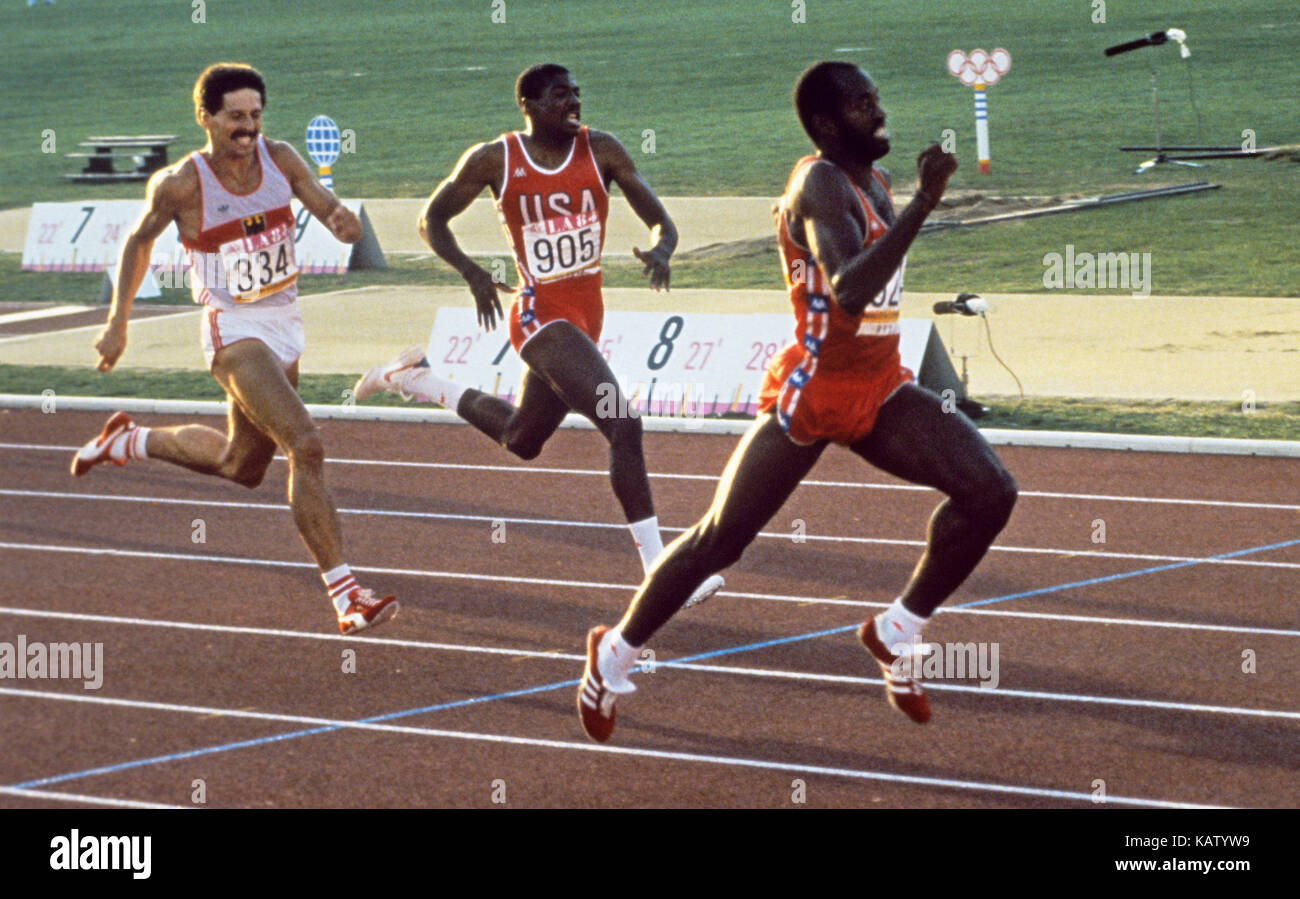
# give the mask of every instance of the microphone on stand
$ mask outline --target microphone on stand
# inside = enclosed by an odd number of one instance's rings
[[[1170,28],[1163,31],[1154,32],[1146,37],[1109,47],[1104,52],[1107,57],[1130,51],[1146,46],[1153,46],[1162,44],[1172,40],[1178,43],[1181,57],[1186,58],[1190,56],[1190,51],[1186,45],[1186,31],[1176,28]]]
[[[933,307],[933,312],[937,315],[958,313],[967,316],[982,315],[988,310],[988,303],[977,295],[963,292],[953,301],[937,302]]]
[[[1169,36],[1166,31],[1156,31],[1145,37],[1106,48],[1104,52],[1107,57],[1138,49],[1142,47],[1158,45],[1167,42]]]

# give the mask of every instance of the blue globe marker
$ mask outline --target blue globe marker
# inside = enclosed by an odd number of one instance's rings
[[[321,115],[315,117],[309,122],[306,133],[306,142],[308,154],[319,169],[321,183],[332,190],[333,186],[331,167],[338,157],[341,149],[341,138],[339,129],[333,120],[326,116]]]

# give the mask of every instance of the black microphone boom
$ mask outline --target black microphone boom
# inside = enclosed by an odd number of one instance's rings
[[[967,316],[979,315],[987,309],[987,303],[975,293],[961,292],[954,301],[949,301],[934,303],[933,310],[936,315],[951,314],[956,313]],[[972,308],[971,301],[975,301],[976,307]]]
[[[1156,31],[1146,37],[1106,48],[1104,52],[1107,57],[1149,46],[1159,45],[1168,41],[1167,31]]]

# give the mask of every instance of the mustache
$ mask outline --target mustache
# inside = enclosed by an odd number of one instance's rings
[[[246,136],[252,138],[258,137],[259,131],[248,131],[240,130],[232,133],[232,138],[238,138]]]

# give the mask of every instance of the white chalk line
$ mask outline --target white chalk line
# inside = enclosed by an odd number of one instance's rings
[[[977,693],[995,698],[1041,700],[1157,709],[1171,711],[1233,715],[1300,720],[1300,711],[1278,710],[1184,702],[1004,688],[990,689],[975,685],[951,683],[937,680],[925,680],[926,689],[941,691]],[[265,637],[337,642],[344,639],[340,635],[278,629],[63,612],[6,607],[0,607],[0,615],[77,621],[138,627],[148,627]],[[884,686],[884,679],[788,670],[680,662],[668,658],[655,660],[655,667],[674,668],[704,673],[865,686]],[[427,651],[454,652],[583,663],[586,657],[582,654],[375,637],[354,637],[358,642],[397,648],[414,648]]]
[[[184,809],[190,807],[155,803],[143,801],[69,793],[0,786],[0,795],[9,795],[46,801],[72,802],[120,808],[145,809]]]
[[[128,502],[149,505],[171,505],[263,511],[287,512],[291,509],[287,504],[197,499],[120,494],[75,493],[55,491],[0,489],[0,496],[99,502]],[[993,544],[988,551],[1080,558],[1084,557],[1110,559],[1167,562],[1202,562],[1206,564],[1266,568],[1300,569],[1300,562],[1292,562],[1226,558],[1215,558],[1044,547],[1009,546]],[[478,515],[344,507],[336,509],[339,514],[433,520],[482,522],[495,525],[499,522],[506,524],[601,529],[625,531],[627,524],[576,520],[527,518],[498,515]],[[921,548],[927,545],[923,540],[800,533],[797,540],[792,532],[761,531],[758,538],[798,543],[803,541],[911,547]],[[661,526],[663,533],[682,533],[686,528]]]
[[[774,760],[755,759],[527,737],[358,721],[95,696],[57,693],[52,691],[0,688],[0,695],[158,711],[252,719],[302,726],[371,731],[434,738],[594,753],[765,770],[952,789],[1093,803],[1095,799],[1092,793],[977,781],[900,774],[889,772],[812,765]],[[1108,795],[1105,803],[1126,806],[1172,808],[1203,808],[1197,804],[1145,798]]]
[[[1114,624],[1176,629],[1200,630],[1275,636],[1300,636],[1300,631],[1294,630],[1215,624],[1086,616],[978,608],[949,607],[938,610],[941,614],[987,615],[1093,624]],[[311,562],[119,549],[112,547],[64,546],[43,544],[0,542],[0,550],[63,553],[170,561],[196,561],[266,567],[316,569]],[[432,570],[387,568],[372,566],[352,566],[353,571],[373,574],[535,585],[633,593],[641,584],[629,584]],[[860,608],[885,607],[889,603],[798,595],[722,590],[716,596],[793,603],[803,605],[827,605]]]
[[[1285,511],[1300,511],[1300,504],[1270,503],[1214,499],[1202,499],[1021,490],[1018,496],[1022,498],[1063,499],[1093,502],[1115,502],[1181,505]],[[609,478],[609,471],[604,469],[573,469],[537,466],[497,465],[330,457],[326,463],[353,465],[410,468],[479,471],[536,475],[542,474]],[[863,489],[938,493],[931,488],[910,484],[894,484],[808,479],[800,482],[800,487]],[[0,443],[1,450],[73,453],[81,447],[15,443]],[[717,482],[720,475],[654,472],[647,472],[650,478]],[[276,456],[274,461],[283,462],[283,456]]]

